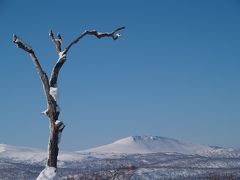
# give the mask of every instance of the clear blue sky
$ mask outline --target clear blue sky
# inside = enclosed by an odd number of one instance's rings
[[[68,59],[61,72],[59,81],[61,114],[60,118],[67,125],[64,131],[61,149],[68,150],[78,150],[109,143],[117,139],[132,135],[157,135],[171,137],[186,141],[220,146],[240,148],[240,9],[240,2],[236,0],[205,0],[197,1],[187,0],[181,1],[177,0],[147,1],[140,0],[128,1],[85,1],[71,0],[67,1],[47,0],[38,1],[0,0],[0,52],[1,56],[0,75],[1,88],[0,92],[0,143],[46,148],[48,143],[48,119],[39,113],[47,107],[41,84],[29,56],[12,43],[12,34],[16,33],[33,47],[45,71],[49,74],[57,58],[54,46],[48,36],[49,28],[62,34],[64,45],[68,43],[80,33],[86,29],[96,29],[100,31],[110,31],[119,26],[125,25],[127,29],[122,32],[123,36],[119,41],[89,37],[84,39],[71,49],[68,55]]]

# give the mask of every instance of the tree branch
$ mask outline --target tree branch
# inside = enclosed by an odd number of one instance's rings
[[[51,39],[55,46],[58,53],[58,55],[61,51],[61,49],[62,39],[60,34],[57,34],[57,38],[55,37],[52,30],[51,29],[49,35]]]
[[[60,52],[58,56],[59,56],[58,60],[53,69],[51,75],[49,83],[51,87],[57,87],[57,81],[59,72],[66,60],[66,55],[62,53],[64,52]]]
[[[118,28],[115,30],[109,33],[105,32],[106,33],[101,33],[95,30],[87,31],[85,31],[79,36],[74,40],[65,48],[64,53],[64,54],[68,54],[67,53],[71,47],[75,44],[81,39],[85,36],[88,35],[92,35],[96,36],[99,40],[100,39],[104,37],[112,37],[113,40],[117,40],[120,36],[120,34],[116,33],[119,31],[125,29],[125,27],[122,27]]]
[[[66,56],[64,55],[63,54],[61,50],[62,39],[60,34],[57,35],[57,39],[54,35],[53,31],[51,29],[49,35],[52,40],[52,41],[55,45],[58,55],[58,60],[53,69],[51,74],[50,81],[49,80],[50,87],[56,87],[57,85],[57,80],[59,72],[62,66],[66,60]]]
[[[51,99],[49,92],[50,89],[47,75],[46,74],[42,69],[42,68],[33,50],[28,44],[24,42],[18,37],[14,34],[13,37],[13,42],[18,46],[16,47],[20,48],[29,54],[35,67],[38,74],[42,82],[46,97],[48,101],[49,103]]]
[[[85,31],[78,37],[69,44],[65,49],[66,50],[61,51],[61,46],[62,40],[60,35],[59,34],[58,38],[55,38],[53,33],[51,29],[50,33],[51,34],[49,34],[56,47],[58,54],[59,58],[57,62],[52,71],[50,81],[50,86],[52,87],[56,87],[57,85],[57,81],[59,72],[66,60],[66,55],[70,48],[86,35],[93,35],[100,39],[104,37],[110,37],[114,40],[116,40],[121,36],[117,32],[121,30],[125,29],[125,27],[120,27],[109,33],[101,33],[95,30],[89,31]]]

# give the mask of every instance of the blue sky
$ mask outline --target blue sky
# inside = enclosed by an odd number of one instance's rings
[[[122,38],[117,41],[106,39],[99,40],[93,37],[86,37],[70,50],[67,61],[62,70],[59,79],[61,113],[60,118],[67,125],[64,131],[61,149],[68,150],[78,150],[105,144],[130,135],[155,135],[171,137],[186,141],[228,147],[240,148],[239,138],[240,134],[240,70],[240,2],[236,0],[209,0],[196,1],[186,0],[182,1],[174,0],[145,1],[141,0],[126,1],[79,1],[75,0],[63,1],[52,0],[34,1],[0,0],[0,52],[1,56],[0,77],[1,87],[0,100],[0,143],[46,148],[48,143],[48,120],[39,113],[47,107],[41,84],[29,56],[12,43],[12,34],[16,33],[33,47],[45,71],[49,74],[57,58],[54,46],[48,36],[49,29],[62,34],[64,46],[66,45],[81,32],[87,29],[96,29],[100,31],[110,31],[119,26],[127,27],[122,33]]]

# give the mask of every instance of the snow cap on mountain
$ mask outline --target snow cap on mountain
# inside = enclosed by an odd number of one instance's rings
[[[211,147],[206,145],[199,144],[195,144],[183,142],[175,139],[158,136],[129,136],[131,137],[124,138],[114,142],[110,144],[87,150],[86,149],[87,152],[98,153],[120,153],[133,154],[140,153],[138,154],[147,153],[154,153],[163,152],[189,154],[206,154],[211,152],[215,149]]]

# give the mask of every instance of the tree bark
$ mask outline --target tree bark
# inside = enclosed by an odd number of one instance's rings
[[[57,158],[59,149],[58,146],[58,130],[54,127],[50,129],[50,133],[49,148],[48,153],[49,151],[49,155],[48,159],[47,164],[49,167],[57,167]]]
[[[60,142],[59,138],[65,126],[63,122],[59,121],[59,117],[60,111],[59,106],[57,103],[57,99],[53,94],[52,90],[57,90],[57,82],[59,73],[63,65],[66,61],[67,57],[67,53],[71,47],[75,44],[82,38],[87,35],[91,35],[95,36],[99,39],[105,37],[110,37],[114,40],[116,40],[121,36],[117,32],[125,28],[126,27],[120,27],[110,33],[100,33],[95,30],[89,31],[85,31],[68,45],[63,51],[61,47],[62,43],[62,39],[60,33],[55,37],[51,29],[49,35],[56,48],[58,54],[58,58],[57,62],[53,68],[51,75],[50,80],[48,80],[48,76],[46,74],[43,70],[32,48],[28,44],[23,41],[17,36],[13,34],[13,42],[20,48],[29,54],[35,67],[38,74],[42,82],[45,94],[47,101],[47,109],[42,113],[49,118],[50,128],[50,132],[48,150],[48,155],[47,166],[57,168],[57,159],[59,150],[58,146]]]

